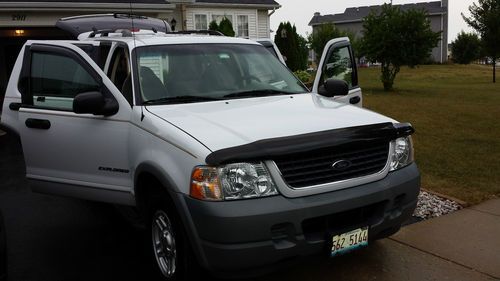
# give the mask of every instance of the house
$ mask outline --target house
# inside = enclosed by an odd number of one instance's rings
[[[434,62],[445,63],[448,58],[448,0],[443,0],[441,1],[429,2],[410,4],[398,5],[402,10],[415,9],[423,9],[428,13],[428,17],[431,23],[432,30],[436,32],[441,32],[441,39],[437,46],[432,51],[431,58]],[[371,6],[347,8],[344,13],[338,14],[321,15],[320,13],[315,13],[309,24],[313,29],[313,33],[320,25],[328,23],[332,23],[341,30],[354,33],[357,36],[361,38],[363,29],[363,19],[373,11],[377,11],[381,9],[380,5],[376,6]]]
[[[214,20],[218,23],[225,17],[231,21],[237,37],[257,39],[255,38],[270,38],[270,16],[276,9],[281,8],[279,4],[273,0],[245,0],[241,1],[235,0],[198,0],[193,3],[186,6],[185,14],[182,15],[179,9],[175,10],[176,17],[183,18],[185,22],[184,29],[193,30],[193,29],[200,30],[207,29],[210,22]]]
[[[55,23],[59,18],[88,14],[111,13],[131,13],[164,19],[168,21],[177,30],[208,29],[209,22],[215,20],[219,22],[223,17],[227,17],[233,24],[236,36],[253,39],[270,37],[270,16],[281,6],[273,0],[174,0],[170,1],[162,0],[87,0],[83,1],[63,0],[26,0],[20,1],[0,0],[0,103],[1,105],[9,76],[20,49],[28,39],[69,39],[68,35],[55,27]]]

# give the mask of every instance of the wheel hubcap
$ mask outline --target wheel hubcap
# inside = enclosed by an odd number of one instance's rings
[[[152,222],[152,236],[153,248],[157,263],[162,273],[165,277],[170,278],[175,274],[176,268],[176,260],[177,256],[175,239],[173,229],[170,221],[167,215],[164,211],[159,210],[154,214]]]

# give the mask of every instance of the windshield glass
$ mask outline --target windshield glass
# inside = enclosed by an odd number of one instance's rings
[[[197,44],[195,45],[166,45],[142,47],[137,49],[137,59],[141,96],[144,103],[151,104],[197,102],[223,99],[303,93],[307,91],[302,84],[282,63],[262,46],[258,45],[232,44]]]

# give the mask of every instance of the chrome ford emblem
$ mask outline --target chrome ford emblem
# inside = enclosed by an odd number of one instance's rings
[[[346,160],[339,160],[332,164],[332,168],[338,171],[342,171],[347,169],[352,166],[352,163],[350,161]]]

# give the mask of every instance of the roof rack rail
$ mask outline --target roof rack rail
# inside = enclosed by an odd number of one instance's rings
[[[122,37],[131,37],[133,36],[133,32],[136,32],[126,29],[105,29],[101,30],[93,30],[88,36],[88,38],[93,38],[97,35],[101,35],[101,37],[108,37],[109,35],[109,33],[121,33]],[[155,33],[159,33],[158,32],[155,28],[151,28],[151,31]]]
[[[112,15],[116,18],[120,18],[135,19],[148,19],[148,17],[136,14],[126,13],[115,13]]]
[[[184,30],[184,31],[166,32],[166,34],[201,34],[217,36],[225,36],[224,34],[218,31],[210,30]]]

